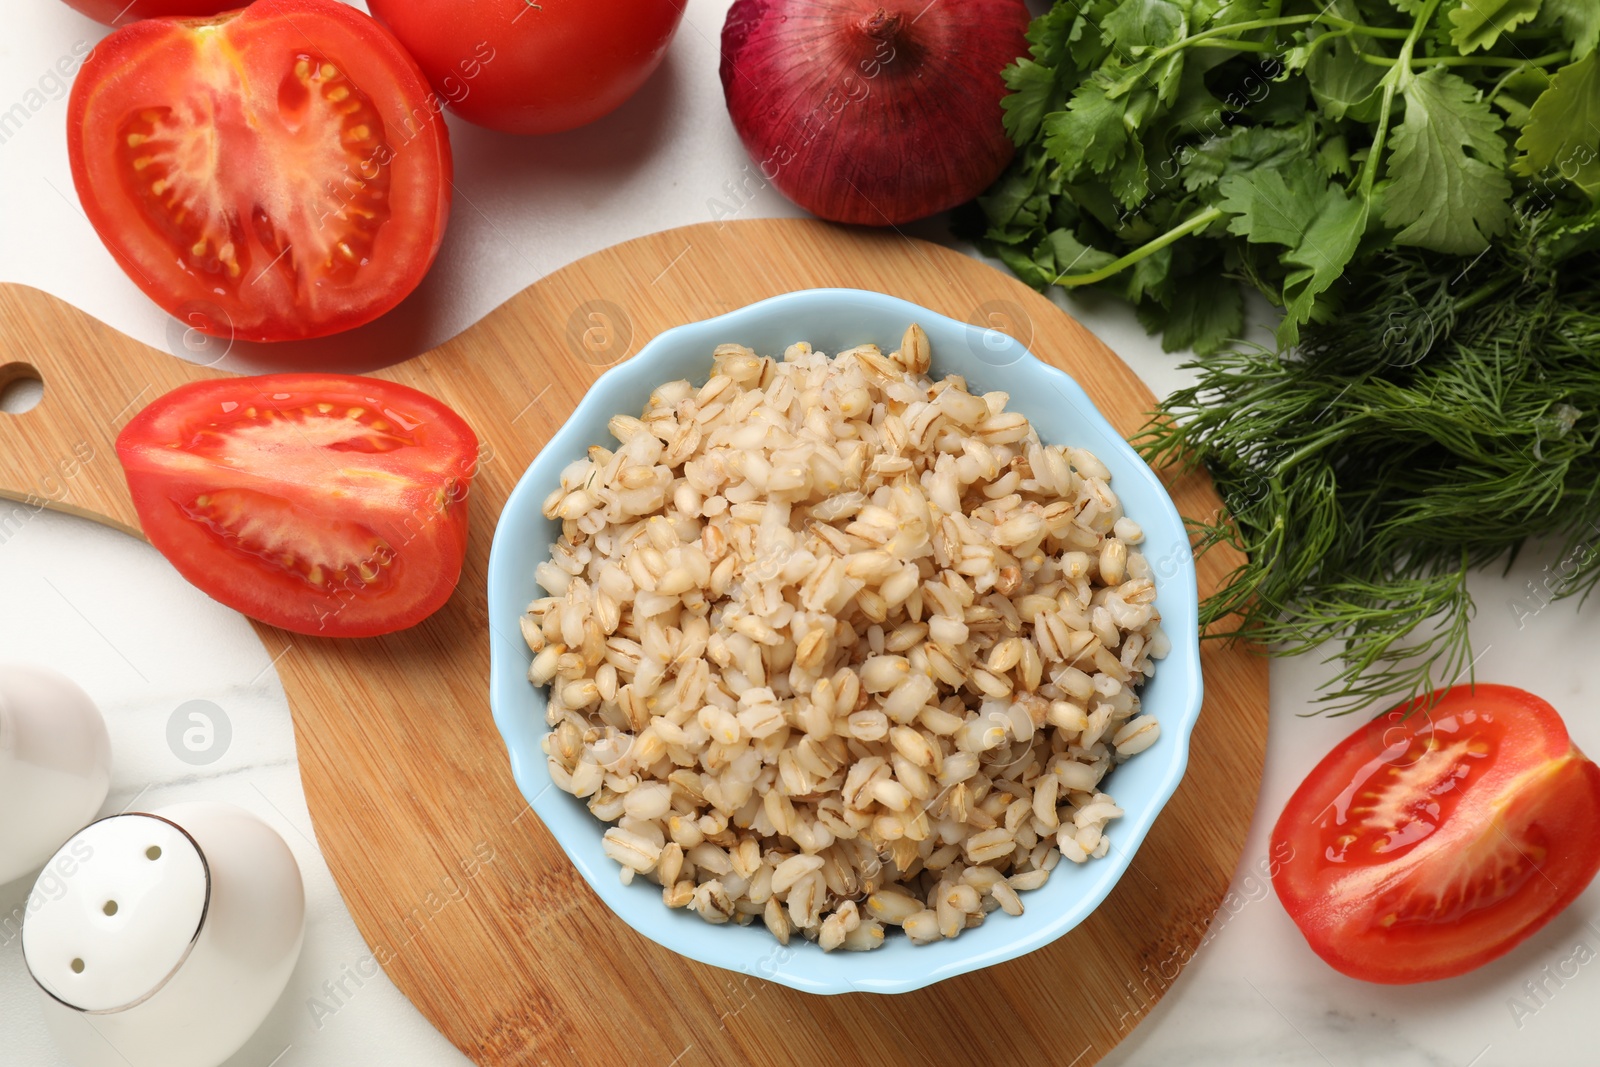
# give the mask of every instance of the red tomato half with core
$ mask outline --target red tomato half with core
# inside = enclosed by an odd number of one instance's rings
[[[391,29],[419,63],[440,96],[467,121],[512,134],[546,134],[573,129],[610,113],[632,96],[659,65],[682,18],[687,0],[443,0],[368,0],[371,13]]]
[[[399,303],[422,279],[439,249],[448,213],[452,169],[447,130],[422,73],[393,37],[369,16],[332,0],[261,0],[243,10],[204,19],[151,19],[118,30],[97,46],[74,83],[69,109],[68,144],[73,176],[84,210],[105,244],[133,281],[168,312],[205,333],[263,341],[323,336],[367,323]]]
[[[459,579],[468,539],[467,499],[479,452],[472,428],[444,404],[409,387],[365,377],[316,374],[278,374],[195,383],[172,391],[138,414],[119,434],[117,448],[145,534],[186,579],[216,600],[264,623],[307,635],[349,637],[383,634],[413,626],[446,603]]]
[[[1411,983],[1459,975],[1505,954],[1565,908],[1600,871],[1600,770],[1573,745],[1556,710],[1544,700],[1513,687],[1482,684],[1449,688],[1430,709],[1424,700],[1399,707],[1359,729],[1322,760],[1293,795],[1272,833],[1273,856],[1286,856],[1273,879],[1278,895],[1314,951],[1342,973],[1372,982]]]
[[[205,16],[240,6],[248,0],[64,0],[68,5],[91,18],[106,25],[121,26],[140,19],[171,16]]]

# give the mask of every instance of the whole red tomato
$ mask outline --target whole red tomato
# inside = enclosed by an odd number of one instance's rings
[[[244,6],[249,0],[130,0],[63,0],[71,7],[93,19],[107,25],[120,26],[141,19],[166,16],[205,16]]]
[[[634,94],[659,65],[684,13],[684,0],[368,0],[371,13],[391,29],[417,61],[440,96],[467,121],[506,132],[525,134],[554,133],[578,127],[610,113]]]

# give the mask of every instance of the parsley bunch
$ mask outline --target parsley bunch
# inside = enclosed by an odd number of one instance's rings
[[[1009,171],[980,201],[986,247],[1035,288],[1098,286],[1133,301],[1147,330],[1162,332],[1166,349],[1215,353],[1244,331],[1243,283],[1252,285],[1285,310],[1278,342],[1291,349],[1307,323],[1330,321],[1350,297],[1346,272],[1387,269],[1386,254],[1411,248],[1471,260],[1511,231],[1517,216],[1583,216],[1600,194],[1600,0],[1060,0],[1029,28],[1030,55],[1007,69],[1006,127],[1020,149]]]

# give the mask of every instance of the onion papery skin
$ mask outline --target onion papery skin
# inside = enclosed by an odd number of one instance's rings
[[[1004,170],[1015,150],[1002,125],[1003,69],[1027,51],[1028,12],[1022,0],[917,0],[905,3],[872,0],[736,0],[723,28],[721,75],[731,120],[761,176],[795,203],[823,219],[875,226],[899,225],[955,207],[982,193]]]

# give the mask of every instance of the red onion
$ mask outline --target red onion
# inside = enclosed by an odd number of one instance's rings
[[[732,121],[761,175],[797,204],[828,220],[882,226],[912,221],[961,204],[983,191],[1004,169],[1015,149],[1002,127],[1003,68],[1028,50],[1024,34],[1030,16],[1021,0],[735,0],[723,30],[721,76]]]

